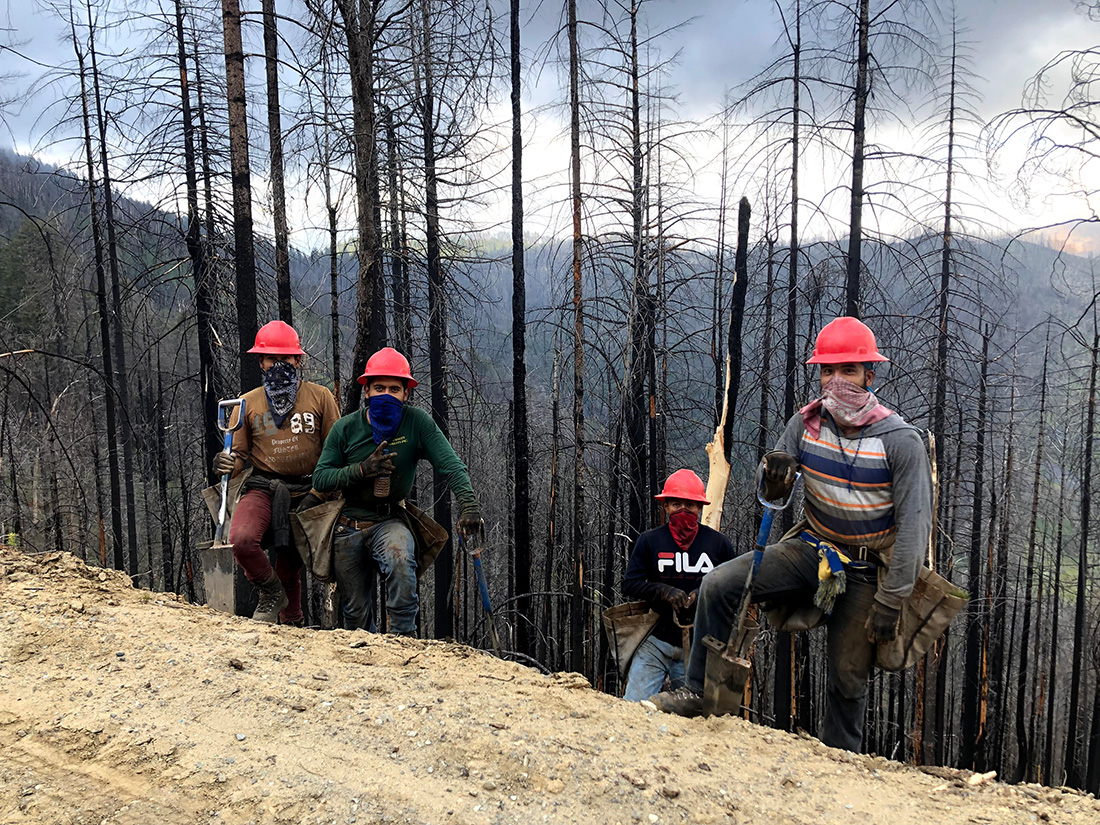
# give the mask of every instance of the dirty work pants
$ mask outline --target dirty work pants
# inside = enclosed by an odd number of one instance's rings
[[[333,567],[343,606],[344,625],[346,629],[361,629],[376,633],[375,602],[376,565],[385,579],[390,632],[415,637],[418,608],[417,567],[414,536],[401,519],[391,518],[377,523],[364,530],[355,529],[343,524],[337,524],[333,542]]]
[[[846,592],[838,597],[832,614],[826,622],[827,632],[828,682],[825,717],[820,736],[822,742],[829,746],[859,752],[862,743],[863,723],[867,700],[867,682],[874,660],[875,648],[868,639],[865,627],[877,587],[875,570],[856,570],[848,566]],[[818,585],[818,555],[814,548],[796,537],[767,547],[754,581],[752,599],[758,603],[811,605]],[[697,639],[710,635],[722,640],[728,639],[737,613],[753,554],[748,553],[720,565],[704,577],[700,588],[694,630]],[[692,648],[686,681],[691,690],[701,691],[704,683],[707,647],[699,643]]]
[[[243,569],[248,580],[254,583],[262,582],[268,575],[272,568],[266,552],[261,545],[271,523],[271,496],[266,490],[255,489],[244,492],[237,504],[230,523],[230,541],[233,546],[233,556]],[[279,613],[279,621],[284,624],[300,621],[303,616],[301,604],[301,572],[303,565],[300,557],[294,547],[280,547],[275,550],[275,571],[288,597],[288,605]]]
[[[684,683],[685,672],[682,647],[676,647],[655,637],[651,634],[639,646],[631,662],[623,698],[628,701],[642,701],[661,691],[666,675],[670,680],[672,690],[681,687]]]

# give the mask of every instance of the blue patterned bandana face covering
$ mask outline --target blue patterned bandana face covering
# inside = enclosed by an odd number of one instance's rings
[[[390,394],[383,394],[369,397],[368,406],[373,440],[377,444],[390,440],[396,433],[402,419],[404,403]]]
[[[277,361],[264,373],[263,382],[266,397],[273,416],[276,428],[281,428],[294,405],[299,382],[297,371],[292,365],[285,361]]]

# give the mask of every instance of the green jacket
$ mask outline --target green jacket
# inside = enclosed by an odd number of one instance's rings
[[[326,439],[320,457],[313,472],[313,487],[322,492],[343,490],[347,502],[343,512],[351,518],[374,521],[384,518],[374,507],[379,501],[397,502],[406,498],[413,488],[416,467],[420,459],[427,459],[444,478],[460,504],[460,515],[481,515],[466,466],[458,457],[447,439],[428,413],[417,407],[406,405],[398,430],[386,447],[394,456],[394,472],[391,477],[390,496],[378,500],[373,494],[374,478],[358,479],[358,465],[372,454],[376,448],[372,435],[372,427],[363,408],[336,421]]]

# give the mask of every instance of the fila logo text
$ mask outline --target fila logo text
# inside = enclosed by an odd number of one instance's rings
[[[680,551],[681,552],[658,552],[658,572],[663,572],[670,567],[674,568],[675,572],[698,573],[705,574],[713,570],[714,566],[707,553],[702,553],[693,565],[688,553]]]

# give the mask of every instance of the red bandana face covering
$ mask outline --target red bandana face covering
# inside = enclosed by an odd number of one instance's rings
[[[880,404],[876,396],[868,389],[852,383],[838,376],[834,376],[822,387],[822,396],[801,409],[804,425],[812,438],[819,438],[821,426],[821,412],[823,408],[827,410],[836,422],[843,427],[862,427],[879,421],[891,415],[892,411]]]
[[[698,515],[688,510],[680,510],[670,515],[668,520],[669,528],[676,543],[682,550],[687,551],[695,539],[699,531]]]

